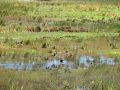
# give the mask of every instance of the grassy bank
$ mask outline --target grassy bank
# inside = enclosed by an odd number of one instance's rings
[[[91,32],[87,33],[83,32],[79,33],[55,32],[41,32],[37,33],[33,32],[17,32],[13,33],[1,33],[0,36],[1,40],[0,49],[1,59],[7,59],[9,57],[10,61],[12,59],[19,58],[20,61],[20,59],[33,60],[38,60],[38,61],[42,60],[46,60],[54,58],[59,58],[59,57],[68,59],[73,60],[74,60],[77,55],[87,54],[88,55],[95,55],[93,56],[99,55],[97,54],[101,52],[105,55],[107,55],[113,57],[119,57],[119,53],[113,53],[120,50],[119,45],[120,45],[119,40],[119,33],[106,33],[98,32],[100,33]],[[36,59],[36,55],[40,57],[38,57]],[[99,45],[103,44],[102,45],[102,46]]]
[[[75,90],[79,87],[88,89],[89,90],[102,90],[100,89],[107,90],[119,90],[119,83],[120,85],[119,76],[119,65],[113,66],[106,66],[102,65],[104,66],[94,66],[90,68],[85,70],[85,69],[70,70],[66,70],[62,68],[57,69],[48,71],[47,70],[43,71],[44,70],[36,71],[21,71],[7,70],[1,69],[0,72],[1,73],[0,78],[0,89],[3,90],[23,90],[40,90],[38,89],[45,90],[70,90]]]

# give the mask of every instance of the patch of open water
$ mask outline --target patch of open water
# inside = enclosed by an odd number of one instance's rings
[[[116,62],[117,60],[113,58],[108,58],[103,56],[97,57],[99,58],[90,56],[83,55],[79,57],[79,60],[74,60],[78,62],[76,63],[73,61],[65,60],[63,59],[59,60],[55,59],[53,60],[49,60],[45,62],[44,61],[40,63],[40,62],[25,63],[21,62],[0,62],[0,66],[1,68],[10,69],[26,70],[30,70],[38,68],[36,69],[50,69],[62,67],[72,69],[76,68],[75,67],[75,66],[83,68],[86,67],[84,68],[88,68],[93,65],[100,65],[104,64],[109,65],[114,65],[118,63]]]

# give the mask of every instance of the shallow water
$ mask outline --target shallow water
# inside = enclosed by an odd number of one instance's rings
[[[46,62],[43,67],[43,68],[47,68],[45,69],[50,68],[56,68],[62,66],[66,67],[67,68],[73,68],[74,63],[66,60],[58,60],[54,59],[56,60],[51,60]]]
[[[25,69],[30,70],[33,68],[33,64],[29,63],[23,63],[15,62],[17,63],[7,62],[3,62],[5,63],[0,63],[0,67],[7,69],[16,69],[21,70]]]
[[[84,55],[80,57],[79,62],[80,66],[87,67],[91,66],[92,65],[99,65],[104,64],[111,65],[115,65],[116,64],[116,60],[113,58],[109,58],[102,56],[98,57],[98,58],[90,56],[86,56]]]
[[[100,65],[104,64],[111,65],[115,65],[117,63],[115,59],[113,58],[108,58],[103,56],[97,57],[95,57],[83,55],[79,57],[79,60],[74,60],[78,62],[77,63],[67,60],[62,59],[60,60],[55,59],[53,60],[49,60],[45,62],[44,61],[42,62],[34,62],[30,63],[16,62],[0,62],[0,66],[1,68],[10,69],[25,70],[40,69],[50,69],[62,67],[66,68],[73,69],[77,66],[78,67],[85,68],[83,67],[87,68],[86,67],[88,68],[93,65]]]
[[[77,90],[86,90],[86,88],[82,86],[83,87],[77,87]]]

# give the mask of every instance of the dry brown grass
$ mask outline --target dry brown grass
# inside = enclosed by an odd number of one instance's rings
[[[0,44],[0,50],[6,50],[10,49],[10,46],[8,46],[4,44]]]

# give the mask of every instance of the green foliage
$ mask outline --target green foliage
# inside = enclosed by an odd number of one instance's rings
[[[0,26],[5,26],[5,22],[1,19],[0,20]]]

